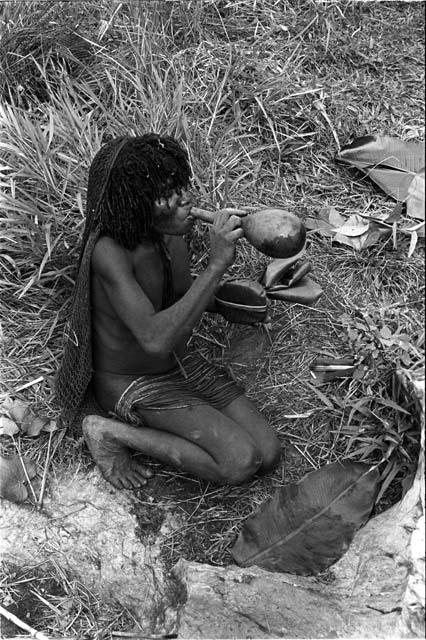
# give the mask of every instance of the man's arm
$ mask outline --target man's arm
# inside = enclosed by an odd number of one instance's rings
[[[179,265],[179,274],[175,282],[175,301],[183,297],[193,284],[194,278],[191,274],[190,267],[190,263],[185,240],[181,237],[176,237],[172,239],[169,247],[170,253],[175,256],[175,258]],[[218,313],[215,300],[215,294],[218,287],[216,287],[208,302],[204,311],[215,313]]]
[[[211,253],[208,267],[193,282],[189,289],[180,299],[167,309],[157,312],[135,278],[130,264],[120,247],[114,245],[109,252],[99,251],[93,258],[93,265],[113,308],[120,319],[131,331],[143,350],[154,357],[166,357],[189,335],[205,310],[227,268],[232,264],[235,256],[235,242],[243,235],[239,219],[228,214],[221,214],[211,231]]]

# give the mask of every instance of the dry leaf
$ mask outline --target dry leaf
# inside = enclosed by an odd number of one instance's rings
[[[2,407],[2,412],[7,413],[12,419],[18,423],[18,424],[22,422],[26,414],[29,410],[29,403],[21,400],[13,400],[9,397],[3,402]]]
[[[320,215],[324,218],[327,216],[329,223],[334,227],[342,226],[347,219],[343,216],[333,207],[327,208],[329,207],[325,207],[320,211]]]
[[[390,236],[391,230],[390,226],[386,226],[386,219],[382,220],[378,218],[371,218],[354,214],[347,218],[338,213],[333,207],[324,207],[320,210],[318,218],[311,217],[307,219],[306,224],[307,229],[317,232],[327,237],[331,237],[333,241],[349,246],[359,251],[375,244],[382,238]]]
[[[36,476],[37,470],[35,462],[27,458],[19,458],[19,456],[0,456],[0,497],[18,503],[24,502],[28,496],[28,491],[26,486],[27,482],[27,478],[24,470],[23,465],[30,480]]]
[[[48,421],[43,428],[43,431],[48,432],[53,432],[57,430],[58,429],[57,422],[56,420],[52,419]]]
[[[14,435],[19,432],[19,428],[15,421],[1,414],[0,419],[0,436],[3,435],[10,436]]]
[[[37,416],[30,412],[25,418],[22,424],[22,432],[26,435],[32,437],[38,436],[43,429],[49,421],[47,418],[42,418]]]
[[[341,234],[348,237],[355,237],[360,236],[367,232],[369,228],[369,223],[359,216],[355,215],[351,215],[344,223],[343,225],[335,228],[333,230],[337,234]]]

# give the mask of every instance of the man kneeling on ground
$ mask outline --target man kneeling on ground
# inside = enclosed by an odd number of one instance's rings
[[[277,464],[280,450],[279,441],[266,420],[222,367],[209,363],[187,349],[188,338],[205,310],[214,311],[214,295],[223,275],[234,262],[237,242],[243,234],[239,217],[226,210],[219,211],[210,232],[210,255],[207,267],[194,281],[191,276],[185,235],[191,231],[194,221],[191,216],[190,169],[186,153],[173,138],[149,134],[143,136],[118,138],[104,145],[93,160],[89,175],[86,223],[64,354],[56,385],[56,393],[65,420],[74,414],[91,382],[99,407],[112,415],[112,420],[90,414],[83,420],[83,432],[88,448],[105,478],[118,488],[133,488],[144,485],[153,472],[131,454],[136,451],[212,482],[236,484],[246,481],[256,473],[265,473]]]

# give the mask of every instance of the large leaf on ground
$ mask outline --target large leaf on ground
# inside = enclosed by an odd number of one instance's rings
[[[397,201],[405,201],[409,187],[414,177],[425,165],[425,142],[404,141],[390,136],[371,135],[354,139],[350,144],[344,146],[336,156],[337,160],[361,170],[386,193]]]
[[[243,566],[257,565],[272,571],[281,571],[304,575],[311,575],[322,571],[338,560],[347,549],[355,532],[367,521],[378,493],[379,471],[365,464],[345,461],[331,464],[310,473],[297,483],[281,487],[271,499],[262,505],[256,514],[248,518],[231,552],[236,562]]]

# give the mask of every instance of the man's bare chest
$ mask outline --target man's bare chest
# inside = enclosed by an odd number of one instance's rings
[[[185,241],[181,238],[172,238],[168,241],[164,242],[161,248],[158,243],[150,249],[136,249],[132,256],[132,265],[135,278],[138,283],[157,311],[161,309],[164,301],[164,287],[170,287],[175,297],[182,295],[187,289],[191,280],[188,255]]]

